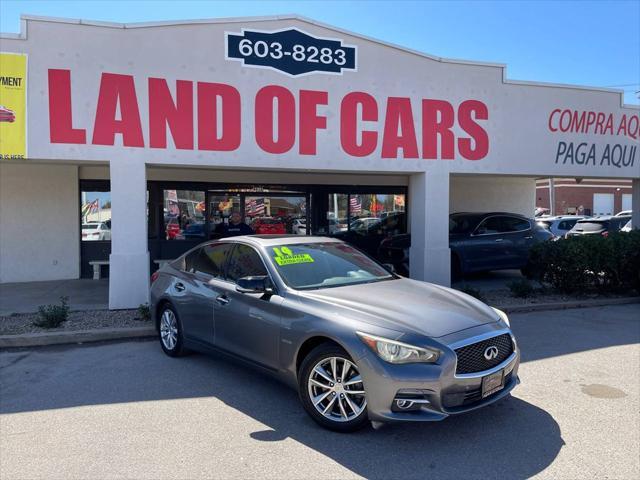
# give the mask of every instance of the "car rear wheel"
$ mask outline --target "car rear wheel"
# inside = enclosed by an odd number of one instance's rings
[[[162,307],[159,322],[159,337],[161,346],[165,354],[172,357],[177,357],[185,354],[186,350],[183,346],[183,337],[181,323],[175,310],[171,305],[167,304]]]
[[[300,368],[299,377],[299,394],[303,405],[308,414],[320,425],[331,430],[342,432],[353,432],[363,427],[368,423],[367,404],[364,386],[358,367],[346,352],[337,345],[324,344],[315,348],[304,360]]]

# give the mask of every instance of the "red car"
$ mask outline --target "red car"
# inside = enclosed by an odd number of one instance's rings
[[[11,123],[15,121],[15,113],[11,110],[4,106],[0,105],[0,122],[11,122]]]
[[[279,220],[273,218],[267,217],[261,217],[253,220],[251,227],[256,234],[286,234],[286,227],[285,223]]]

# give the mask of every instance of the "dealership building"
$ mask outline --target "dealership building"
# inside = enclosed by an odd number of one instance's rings
[[[623,103],[623,92],[616,90],[509,80],[505,65],[440,58],[296,16],[127,24],[22,16],[21,34],[1,34],[0,105],[0,231],[0,284],[109,276],[109,308],[131,308],[147,301],[150,272],[206,239],[236,211],[259,232],[332,234],[373,220],[389,226],[383,234],[411,233],[410,265],[412,278],[450,284],[449,213],[476,211],[507,211],[532,216],[536,206],[536,181],[543,178],[624,180],[631,183],[633,225],[640,226],[640,109]]]

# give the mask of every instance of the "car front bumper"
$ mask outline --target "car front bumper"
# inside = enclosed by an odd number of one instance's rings
[[[441,364],[413,364],[395,365],[384,362],[371,352],[358,360],[358,366],[362,375],[367,395],[367,407],[370,420],[382,422],[423,421],[438,421],[450,416],[481,408],[505,397],[520,383],[518,372],[520,360],[520,352],[516,345],[514,352],[503,362],[490,370],[471,374],[455,375],[455,357],[447,357]],[[483,377],[504,370],[504,387],[498,391],[482,399],[482,387]],[[397,399],[405,399],[413,404],[405,411],[398,406]]]

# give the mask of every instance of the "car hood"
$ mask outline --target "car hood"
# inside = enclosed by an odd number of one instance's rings
[[[499,318],[492,308],[470,296],[455,290],[424,282],[403,278],[395,280],[301,292],[300,297],[327,304],[341,310],[341,314],[357,320],[394,330],[409,331],[435,338],[484,324],[498,322]]]

